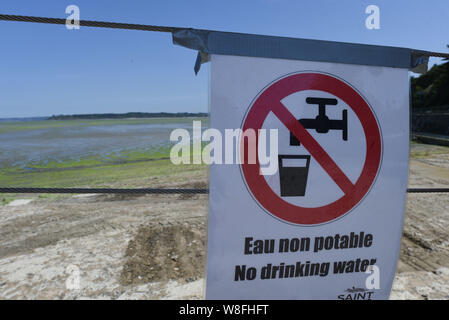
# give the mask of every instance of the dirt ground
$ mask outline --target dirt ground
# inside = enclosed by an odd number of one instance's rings
[[[437,193],[418,194],[410,192],[407,196],[406,210],[399,262],[391,296],[392,299],[449,299],[449,194]],[[449,148],[419,144],[413,144],[411,149],[412,153],[418,155],[410,160],[409,175],[409,188],[420,187],[449,187]]]
[[[155,195],[133,196],[101,195],[78,195],[44,199],[24,195],[24,199],[0,206],[0,299],[202,299],[204,291],[204,267],[208,204],[208,195]],[[399,264],[391,295],[391,299],[449,299],[449,194],[408,194]],[[410,161],[409,187],[449,187],[449,150],[427,145],[413,145],[412,150],[423,153]],[[206,185],[207,174],[190,179],[195,186]]]

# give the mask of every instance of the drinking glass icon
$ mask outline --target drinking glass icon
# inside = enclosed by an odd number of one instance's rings
[[[280,191],[281,197],[304,196],[306,191],[307,181],[311,155],[278,155],[279,165],[280,187]]]

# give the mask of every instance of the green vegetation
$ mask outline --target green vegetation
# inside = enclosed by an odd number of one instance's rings
[[[418,142],[412,142],[410,146],[410,158],[412,159],[427,158],[437,155],[442,154],[449,154],[449,147],[442,146],[438,146],[426,144],[416,143]]]
[[[84,120],[56,120],[48,121],[44,120],[39,121],[17,122],[0,122],[0,134],[3,133],[14,132],[28,130],[36,130],[52,128],[81,127],[97,126],[118,125],[126,125],[155,124],[184,123],[191,123],[196,120],[200,120],[207,123],[208,118],[202,117],[184,117],[180,118],[155,118],[133,119],[106,119]]]
[[[439,65],[434,65],[429,72],[411,80],[412,104],[414,109],[424,110],[428,110],[430,109],[435,110],[442,106],[446,106],[445,110],[449,108],[449,62]]]
[[[169,159],[171,146],[168,140],[166,145],[142,149],[124,150],[109,154],[97,153],[77,159],[45,159],[39,162],[30,162],[15,166],[7,166],[0,169],[0,187],[50,187],[111,188],[132,188],[183,187],[199,187],[191,184],[192,178],[204,177],[205,181],[207,174],[207,166],[202,164],[198,165],[173,165]],[[193,120],[200,120],[206,127],[208,118],[165,118],[121,119],[69,120],[44,120],[17,122],[0,122],[0,134],[3,133],[42,129],[99,126],[154,124],[170,124],[191,125]],[[37,200],[52,199],[71,196],[56,194],[26,195],[13,194],[0,194],[0,205],[5,205],[16,199],[30,196]]]
[[[2,195],[0,198],[0,205],[6,205],[13,201],[15,198],[14,196],[10,195]]]
[[[59,161],[51,161],[47,163],[31,163],[24,167],[9,167],[0,169],[0,185],[5,187],[9,186],[26,187],[120,187],[124,188],[135,187],[157,187],[160,177],[173,176],[173,182],[182,182],[184,177],[195,172],[206,173],[206,165],[173,165],[169,158],[170,146],[166,146],[147,150],[126,151],[116,154],[90,156],[79,160]]]

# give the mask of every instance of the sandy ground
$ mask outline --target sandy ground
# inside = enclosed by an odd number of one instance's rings
[[[0,299],[202,299],[204,291],[204,267],[208,204],[208,197],[204,195],[187,196],[173,195],[120,196],[114,195],[77,195],[53,199],[36,199],[32,201],[15,201],[5,206],[0,206]],[[449,299],[449,194],[408,194],[400,259],[392,292],[391,299]],[[415,145],[430,152],[425,158],[410,160],[409,187],[440,186],[449,186],[449,153],[432,153],[436,147]],[[205,184],[208,179],[204,176],[193,179],[196,184]]]
[[[438,193],[418,194],[409,193],[407,197],[406,214],[404,222],[400,256],[396,275],[391,296],[392,299],[449,299],[449,194]],[[426,154],[425,157],[410,160],[409,179],[409,187],[449,187],[449,148],[418,144],[412,146],[412,151]]]
[[[167,260],[172,261],[183,254],[179,245],[195,247],[185,255],[204,254],[205,230],[205,214],[207,210],[207,196],[195,196],[187,199],[176,195],[125,197],[111,195],[99,196],[80,197],[48,201],[36,201],[20,206],[5,206],[0,209],[0,298],[63,299],[144,299],[152,299],[176,297],[180,294],[200,298],[202,285],[199,280],[205,268],[200,268],[194,272],[185,272],[184,268],[178,275],[173,268],[183,269],[182,263],[188,266],[190,261],[181,256],[178,264],[166,264]],[[147,256],[145,261],[138,255],[146,251],[146,240],[158,240],[144,237],[157,229],[165,236],[151,247],[154,256]],[[150,265],[153,261],[159,267],[166,265],[170,278],[159,276],[164,273],[159,270],[151,277],[151,270],[138,270],[139,261]],[[79,277],[79,289],[76,282],[77,273]],[[172,254],[169,248],[177,248]],[[199,261],[203,261],[204,257],[199,256]]]

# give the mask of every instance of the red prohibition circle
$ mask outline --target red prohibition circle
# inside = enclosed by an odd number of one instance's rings
[[[256,163],[250,164],[245,161],[241,165],[243,177],[250,192],[257,202],[269,213],[280,219],[294,224],[309,225],[325,223],[338,218],[347,213],[360,202],[370,189],[375,179],[380,166],[381,158],[381,134],[376,118],[371,108],[361,95],[349,85],[337,78],[327,74],[312,72],[292,74],[278,80],[263,90],[251,105],[243,122],[242,130],[253,129],[257,132],[261,129],[266,118],[270,112],[274,113],[283,123],[301,142],[304,146],[341,188],[345,194],[337,200],[324,206],[308,208],[294,205],[284,200],[274,192],[260,173],[260,164],[257,156]],[[361,173],[355,184],[350,181],[308,132],[299,123],[280,102],[284,98],[292,94],[304,90],[315,90],[327,92],[337,97],[343,101],[354,111],[361,123],[366,139],[366,155],[364,165]],[[256,152],[259,144],[256,141]],[[244,146],[245,141],[241,141]]]

